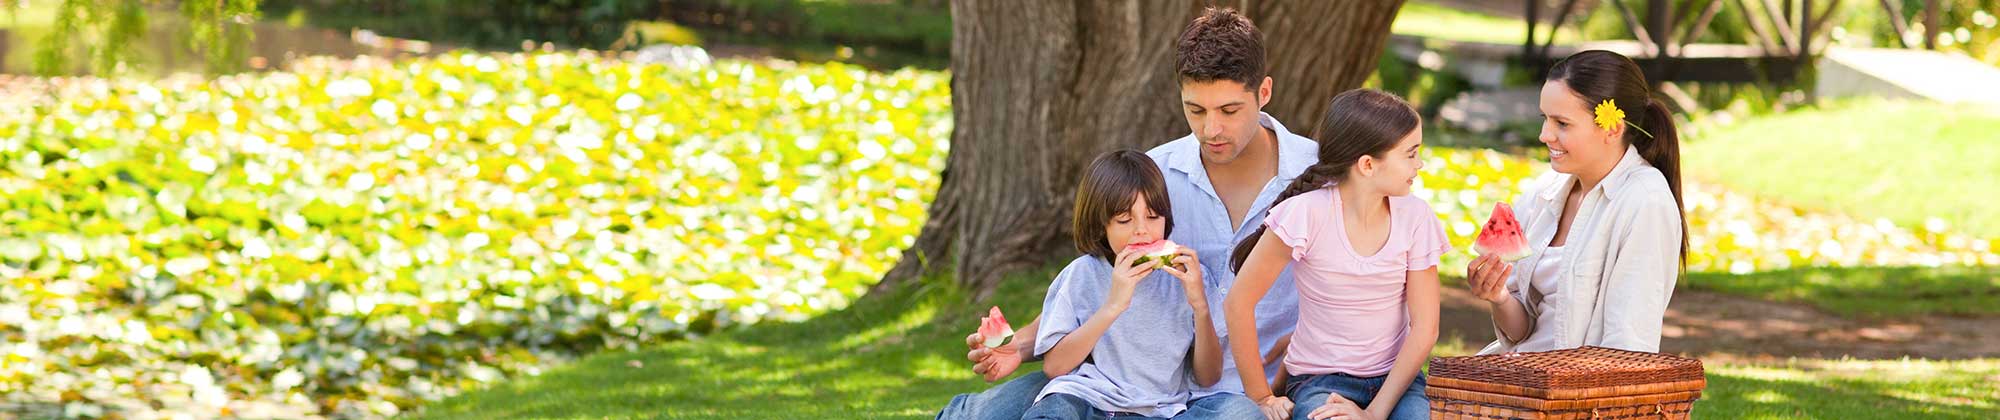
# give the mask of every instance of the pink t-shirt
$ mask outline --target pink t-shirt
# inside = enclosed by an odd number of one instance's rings
[[[1299,295],[1300,317],[1284,363],[1291,374],[1318,374],[1341,373],[1363,377],[1382,376],[1390,371],[1408,330],[1405,291],[1407,272],[1436,267],[1442,254],[1452,249],[1433,209],[1423,200],[1412,196],[1390,197],[1390,235],[1381,250],[1370,256],[1361,256],[1347,238],[1338,194],[1329,187],[1294,196],[1270,209],[1265,223],[1273,234],[1292,247],[1293,269]]]

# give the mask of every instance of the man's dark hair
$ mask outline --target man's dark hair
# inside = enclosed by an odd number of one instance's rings
[[[1266,75],[1266,54],[1261,33],[1249,19],[1232,9],[1209,7],[1188,25],[1177,41],[1177,72],[1180,82],[1208,82],[1223,80],[1239,82],[1250,90],[1255,90]]]

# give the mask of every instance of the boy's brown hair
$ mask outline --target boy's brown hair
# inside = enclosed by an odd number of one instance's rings
[[[1171,207],[1163,174],[1149,156],[1135,150],[1117,150],[1100,155],[1089,164],[1078,187],[1073,215],[1072,235],[1079,252],[1099,257],[1109,262],[1115,262],[1117,250],[1111,249],[1105,229],[1117,215],[1128,212],[1136,199],[1143,194],[1149,209],[1165,218],[1165,226],[1159,237],[1164,238],[1171,234],[1173,227]]]
[[[1208,82],[1223,80],[1239,82],[1248,90],[1256,91],[1267,74],[1265,49],[1262,34],[1248,18],[1229,8],[1208,7],[1186,27],[1176,43],[1177,73],[1180,82]]]

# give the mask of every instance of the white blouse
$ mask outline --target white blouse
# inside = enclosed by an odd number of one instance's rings
[[[1534,255],[1534,259],[1521,261],[1525,265],[1532,264],[1533,269],[1530,275],[1533,291],[1548,291],[1535,296],[1529,296],[1528,302],[1533,303],[1540,315],[1532,322],[1550,330],[1535,334],[1531,334],[1518,345],[1516,351],[1541,351],[1554,350],[1559,342],[1563,332],[1560,328],[1563,307],[1548,302],[1561,300],[1559,282],[1563,259],[1563,247],[1551,246]]]
[[[1541,261],[1558,227],[1565,198],[1576,182],[1571,175],[1551,172],[1531,183],[1514,205],[1530,244],[1540,244],[1534,255],[1521,261],[1507,285],[1508,292],[1526,308],[1531,322],[1528,336],[1518,342],[1510,341],[1495,328],[1496,341],[1482,350],[1480,354],[1563,349],[1590,345],[1650,352],[1658,351],[1664,315],[1679,276],[1682,215],[1663,174],[1641,158],[1631,146],[1607,177],[1583,197],[1557,261],[1551,264],[1554,278],[1536,283]]]

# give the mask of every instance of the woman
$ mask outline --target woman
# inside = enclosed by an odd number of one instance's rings
[[[1553,172],[1532,182],[1513,203],[1534,254],[1511,265],[1495,256],[1481,256],[1468,264],[1468,289],[1490,305],[1498,339],[1479,353],[1483,354],[1559,350],[1589,345],[1650,352],[1658,352],[1662,320],[1686,255],[1687,241],[1683,219],[1678,144],[1674,122],[1664,104],[1650,97],[1650,85],[1637,65],[1624,55],[1594,49],[1577,53],[1554,65],[1541,91],[1539,107],[1545,118],[1539,138],[1548,148]]]

